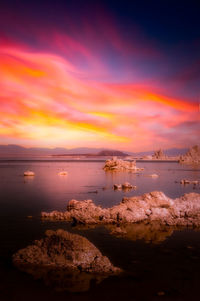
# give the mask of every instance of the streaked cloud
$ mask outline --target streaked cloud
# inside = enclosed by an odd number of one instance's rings
[[[157,74],[152,70],[152,80],[144,76],[146,70],[142,64],[134,68],[134,63],[130,64],[131,59],[142,61],[159,61],[163,59],[163,54],[158,52],[151,44],[147,52],[144,42],[133,45],[126,43],[107,18],[103,29],[105,33],[98,43],[97,34],[97,26],[94,30],[84,22],[84,28],[88,37],[86,42],[73,38],[69,35],[56,31],[44,41],[49,45],[49,50],[39,47],[34,47],[25,42],[21,43],[4,38],[0,46],[0,138],[3,143],[10,143],[21,144],[25,146],[61,146],[68,147],[83,146],[108,147],[134,151],[151,149],[155,147],[180,147],[195,143],[198,139],[198,132],[196,128],[199,121],[199,109],[198,100],[187,97],[177,96],[177,89],[164,88]],[[196,68],[192,66],[190,71],[185,70],[182,76],[176,77],[180,87],[180,81],[185,82],[188,77],[192,79],[196,74]],[[115,59],[121,55],[113,70],[109,60],[112,56],[112,52],[116,55]],[[191,131],[186,131],[184,125],[188,125]],[[94,37],[93,41],[88,39],[92,36]],[[139,75],[136,81],[137,71]]]

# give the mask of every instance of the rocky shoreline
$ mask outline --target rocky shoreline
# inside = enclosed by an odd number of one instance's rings
[[[92,200],[86,200],[82,201],[72,200],[68,202],[67,209],[63,212],[59,211],[45,212],[41,212],[41,218],[44,219],[63,220],[71,222],[75,224],[114,224],[135,223],[145,221],[152,222],[157,221],[160,225],[179,226],[187,226],[200,227],[200,194],[196,193],[192,193],[184,194],[181,198],[172,199],[168,197],[162,192],[156,191],[144,194],[142,196],[124,197],[119,205],[114,206],[110,208],[103,208],[94,204]]]

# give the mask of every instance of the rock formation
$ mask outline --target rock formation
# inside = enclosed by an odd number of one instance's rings
[[[197,185],[200,184],[200,181],[196,180],[192,180],[182,179],[180,182],[180,184],[184,185],[189,184]]]
[[[62,171],[58,173],[58,175],[63,176],[67,175],[69,173],[66,171]]]
[[[188,193],[179,198],[174,199],[168,198],[164,193],[157,191],[147,193],[141,196],[128,197],[124,197],[119,205],[114,206],[110,208],[102,208],[94,204],[92,200],[79,201],[75,200],[69,201],[66,212],[61,212],[55,211],[48,213],[44,212],[40,213],[42,218],[48,218],[56,220],[60,220],[73,221],[74,223],[91,224],[105,224],[114,223],[118,224],[125,223],[134,223],[144,221],[157,221],[161,224],[166,225],[198,226],[200,226],[200,194],[196,193]]]
[[[131,184],[127,182],[126,182],[122,184],[114,184],[113,187],[114,190],[122,190],[120,189],[126,190],[135,189],[138,187],[131,185],[133,184]]]
[[[155,151],[153,155],[152,154],[152,159],[154,159],[163,160],[167,158],[167,157],[164,153],[162,149],[158,149],[160,150]]]
[[[43,239],[34,241],[34,244],[20,250],[15,254],[13,256],[13,262],[16,267],[32,275],[36,278],[40,279],[40,278],[44,279],[46,283],[54,286],[59,289],[74,291],[81,291],[88,290],[90,285],[90,281],[96,279],[97,283],[110,275],[114,275],[120,273],[120,269],[113,266],[107,257],[102,255],[100,251],[90,242],[85,238],[79,235],[70,233],[61,229],[57,230],[58,231],[47,230],[46,235]]]
[[[160,177],[156,174],[153,174],[149,175],[150,177],[155,178]]]
[[[24,176],[35,176],[35,173],[32,171],[27,170],[27,171],[24,172]]]
[[[114,184],[113,187],[114,190],[121,190],[122,189],[122,185],[120,184]]]
[[[140,171],[144,169],[142,168],[137,168],[136,166],[136,162],[134,161],[125,161],[121,159],[117,159],[117,157],[114,157],[111,159],[106,160],[105,165],[103,169],[106,171],[110,170],[113,171],[127,170],[134,171]]]
[[[184,155],[180,156],[179,163],[191,164],[195,163],[193,164],[200,164],[200,149],[198,145],[196,145],[189,149],[189,151]]]
[[[129,182],[126,182],[122,184],[122,189],[132,189],[133,188],[133,184],[132,186]]]

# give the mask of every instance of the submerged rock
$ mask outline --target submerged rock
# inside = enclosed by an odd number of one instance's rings
[[[104,224],[115,223],[119,224],[124,223],[133,223],[143,221],[158,221],[160,224],[167,225],[200,226],[200,194],[196,193],[188,193],[179,198],[174,199],[168,198],[163,192],[156,191],[149,193],[147,193],[141,196],[128,197],[124,197],[119,205],[114,206],[110,208],[102,208],[94,204],[92,200],[87,200],[83,201],[71,200],[68,204],[66,212],[59,212],[55,211],[48,213],[44,212],[40,213],[42,218],[52,218],[55,220],[62,220],[72,221],[76,223],[89,224]]]
[[[27,171],[24,172],[24,176],[35,176],[35,173],[32,171],[27,170]]]
[[[189,149],[189,151],[184,155],[180,156],[179,163],[192,164],[200,164],[200,149],[198,145],[196,145]]]
[[[15,254],[13,256],[13,262],[16,267],[32,275],[36,278],[40,279],[40,278],[44,279],[47,284],[51,284],[59,289],[63,289],[73,291],[80,291],[89,290],[90,282],[93,278],[98,282],[111,275],[120,274],[121,269],[114,267],[107,257],[102,255],[100,251],[90,242],[85,238],[79,235],[70,233],[61,229],[57,230],[58,231],[47,230],[43,239],[35,241],[34,244],[20,250]]]
[[[117,159],[117,157],[113,157],[112,159],[106,160],[105,164],[103,168],[106,171],[110,170],[113,171],[127,170],[134,171],[138,171],[145,170],[142,168],[137,168],[136,166],[136,162],[134,161],[125,161],[121,159]]]

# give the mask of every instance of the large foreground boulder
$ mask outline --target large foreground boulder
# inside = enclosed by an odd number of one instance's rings
[[[89,224],[105,224],[114,223],[118,224],[125,223],[134,223],[144,221],[157,221],[161,224],[166,225],[198,226],[200,226],[200,194],[196,193],[192,193],[186,194],[179,198],[174,199],[168,198],[163,192],[156,191],[147,193],[141,196],[128,197],[124,197],[119,205],[114,206],[110,208],[102,208],[94,204],[92,200],[87,200],[83,201],[71,200],[68,204],[66,212],[60,212],[54,211],[49,213],[45,212],[41,213],[42,218],[46,218],[50,219],[72,221],[76,223]]]
[[[13,256],[13,264],[21,270],[33,275],[36,278],[43,278],[47,284],[50,284],[57,287],[58,289],[62,289],[74,291],[84,291],[89,289],[91,280],[95,280],[98,282],[111,275],[119,274],[121,270],[118,268],[113,266],[107,257],[102,255],[100,251],[89,241],[85,238],[79,235],[70,233],[61,229],[57,230],[58,231],[47,230],[43,239],[35,241],[34,244],[20,250],[15,254]]]

